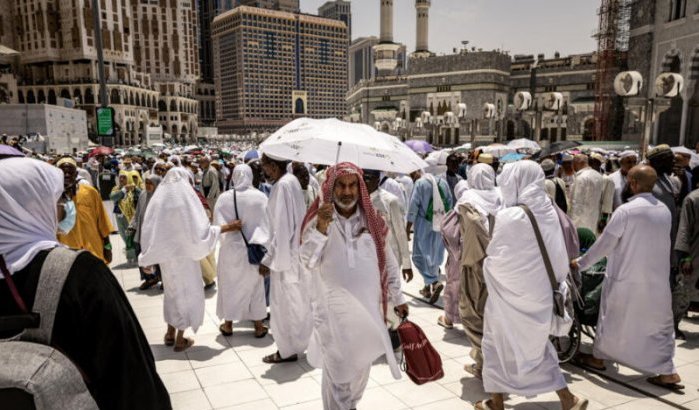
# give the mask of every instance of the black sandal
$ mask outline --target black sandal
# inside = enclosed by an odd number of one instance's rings
[[[431,297],[429,299],[429,303],[432,304],[436,303],[438,300],[440,295],[444,288],[444,285],[438,282],[436,285],[432,285],[433,288]]]
[[[268,333],[268,328],[264,327],[263,326],[263,331],[260,333],[258,333],[256,329],[254,336],[254,337],[260,339],[265,337]]]
[[[262,359],[264,363],[273,364],[279,363],[294,362],[298,360],[298,358],[297,354],[292,355],[286,358],[282,358],[279,353],[279,351],[278,351],[273,354],[266,356]]]
[[[661,381],[660,376],[653,376],[655,377],[650,377],[646,379],[647,382],[653,385],[670,390],[671,391],[681,393],[685,389],[684,385],[677,383],[666,383]]]

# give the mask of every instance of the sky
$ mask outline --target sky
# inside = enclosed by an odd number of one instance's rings
[[[545,53],[548,58],[557,50],[563,55],[591,52],[597,48],[592,36],[598,24],[597,10],[601,0],[432,0],[430,15],[429,43],[431,51],[438,53],[451,53],[454,47],[460,48],[462,40],[470,41],[469,45],[486,50],[500,49],[515,54],[534,54]],[[352,0],[352,38],[379,34],[379,0]],[[414,0],[394,0],[394,41],[406,44],[409,52],[414,51],[415,37],[415,13]],[[301,8],[304,13],[317,14],[317,8],[327,0],[301,0]]]

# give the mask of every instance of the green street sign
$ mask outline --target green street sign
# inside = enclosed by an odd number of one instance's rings
[[[114,131],[115,127],[114,120],[114,116],[115,110],[111,107],[98,107],[96,111],[97,127],[97,136],[114,136]]]

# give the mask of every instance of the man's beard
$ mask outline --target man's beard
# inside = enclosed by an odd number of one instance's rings
[[[355,198],[351,203],[347,204],[344,203],[337,199],[334,200],[335,205],[339,208],[343,210],[349,210],[353,208],[357,205],[358,201],[358,198]]]

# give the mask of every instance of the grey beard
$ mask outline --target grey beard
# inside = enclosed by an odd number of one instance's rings
[[[338,207],[343,210],[347,210],[351,209],[357,205],[358,201],[358,199],[355,199],[352,203],[348,204],[347,205],[342,203],[338,200],[334,200],[334,204]]]

